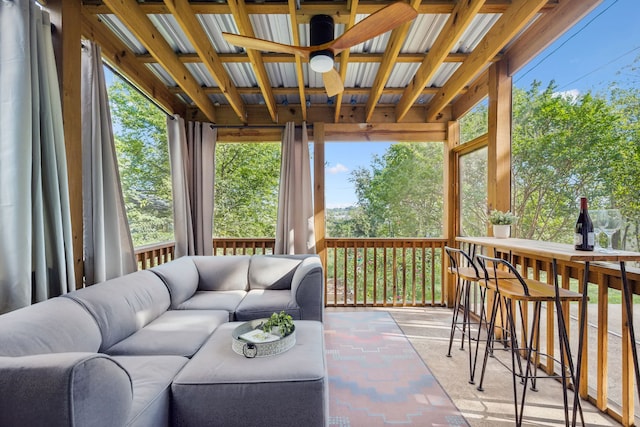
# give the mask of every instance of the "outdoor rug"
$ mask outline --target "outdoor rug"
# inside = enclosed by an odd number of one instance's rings
[[[437,381],[389,313],[381,312],[325,312],[325,340],[329,379],[329,425],[345,427],[369,427],[393,425],[432,426],[468,426],[466,421]]]

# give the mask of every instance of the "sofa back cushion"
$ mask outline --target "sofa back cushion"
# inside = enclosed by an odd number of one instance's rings
[[[192,297],[197,290],[200,278],[192,257],[188,256],[184,256],[169,262],[150,269],[155,273],[164,281],[169,291],[171,299],[171,308],[176,309],[185,301]]]
[[[248,277],[249,265],[251,257],[247,255],[235,255],[233,256],[198,256],[192,257],[199,273],[200,278],[198,290],[203,291],[217,291],[248,290]]]
[[[104,351],[118,342],[126,338],[155,319],[170,307],[170,296],[167,288],[160,278],[152,272],[143,270],[104,282],[64,295],[77,301],[87,309],[96,320],[102,336],[100,351]]]
[[[74,301],[57,297],[0,316],[0,356],[24,356],[51,353],[76,352],[97,352],[101,342],[101,335],[97,324],[93,318],[84,308]]]
[[[290,289],[292,279],[297,268],[305,257],[309,255],[256,255],[251,258],[249,270],[249,287],[251,290],[258,289],[264,289],[277,290]]]

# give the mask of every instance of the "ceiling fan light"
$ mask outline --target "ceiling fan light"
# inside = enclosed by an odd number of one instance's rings
[[[334,64],[334,59],[333,55],[326,53],[320,53],[310,58],[310,66],[312,70],[318,73],[325,73],[329,71],[333,68]]]

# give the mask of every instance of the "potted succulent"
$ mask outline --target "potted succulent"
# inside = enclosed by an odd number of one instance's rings
[[[517,217],[509,211],[504,212],[497,210],[492,210],[489,215],[488,220],[492,224],[493,228],[493,233],[494,237],[499,238],[508,238],[510,235],[510,226],[516,222]]]
[[[292,333],[295,328],[292,317],[284,311],[279,312],[281,313],[274,313],[267,320],[262,327],[263,332],[269,332],[284,337]]]

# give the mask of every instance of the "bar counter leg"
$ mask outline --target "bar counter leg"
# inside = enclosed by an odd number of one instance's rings
[[[620,260],[620,267],[622,283],[622,291],[625,304],[624,308],[626,312],[626,317],[629,331],[630,345],[632,354],[635,374],[635,380],[639,395],[640,397],[640,373],[636,343],[634,329],[633,315],[632,298],[632,293],[629,287],[628,281],[626,273],[625,262]]]

